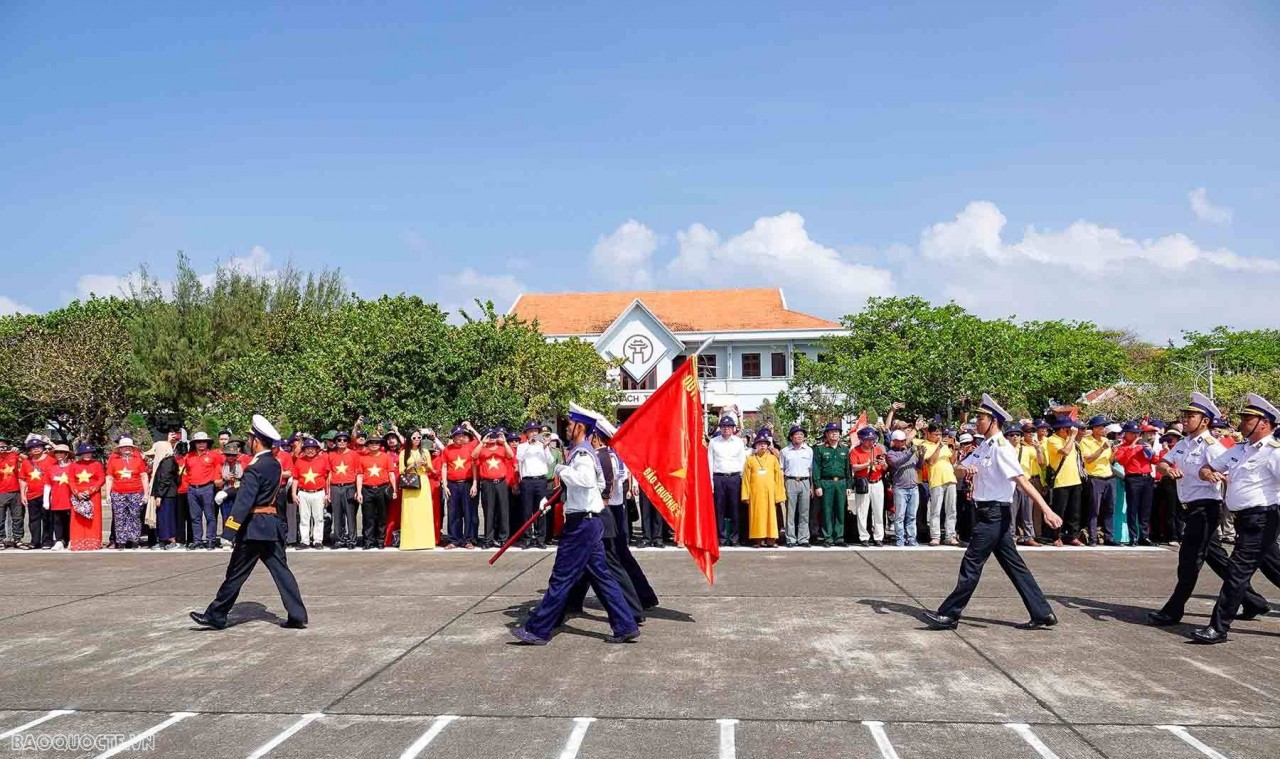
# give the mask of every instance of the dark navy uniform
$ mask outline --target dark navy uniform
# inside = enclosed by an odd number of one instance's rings
[[[225,625],[228,614],[234,605],[241,588],[259,561],[267,566],[287,611],[287,624],[300,626],[307,624],[307,615],[296,579],[287,565],[285,553],[285,526],[277,513],[275,496],[280,486],[281,466],[268,450],[256,454],[251,464],[246,468],[230,515],[225,522],[223,538],[234,542],[225,578],[214,600],[206,609],[205,616],[217,626]]]

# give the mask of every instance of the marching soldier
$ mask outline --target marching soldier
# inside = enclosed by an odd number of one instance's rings
[[[1184,435],[1157,466],[1163,476],[1176,482],[1184,528],[1178,555],[1177,582],[1173,593],[1161,610],[1148,613],[1149,623],[1159,626],[1175,625],[1182,619],[1186,603],[1194,590],[1202,565],[1206,563],[1223,580],[1227,580],[1228,556],[1218,537],[1217,529],[1223,504],[1221,484],[1201,480],[1197,475],[1201,467],[1223,455],[1227,449],[1210,434],[1210,423],[1222,414],[1212,400],[1198,392],[1192,394],[1190,403],[1180,411]],[[1236,618],[1248,621],[1269,611],[1268,601],[1250,587],[1245,590],[1243,612]]]
[[[1013,417],[985,393],[978,411],[977,431],[985,440],[961,463],[964,474],[973,476],[974,524],[970,542],[963,557],[956,587],[936,612],[925,612],[926,622],[935,629],[954,629],[979,582],[984,564],[994,552],[1001,567],[1012,582],[1031,616],[1030,621],[1016,626],[1020,629],[1038,629],[1055,625],[1058,621],[1036,581],[1017,551],[1011,528],[1013,492],[1016,486],[1041,509],[1046,524],[1057,530],[1062,520],[1052,511],[1029,481],[1010,444],[1001,433],[1001,427]]]
[[[1225,642],[1231,625],[1243,603],[1253,575],[1261,565],[1271,577],[1280,573],[1280,547],[1277,543],[1280,522],[1280,441],[1273,436],[1280,417],[1280,410],[1262,396],[1250,393],[1240,414],[1239,430],[1246,440],[1199,468],[1199,479],[1214,484],[1226,483],[1225,504],[1234,518],[1236,533],[1235,547],[1229,560],[1225,579],[1212,615],[1210,625],[1196,630],[1192,636],[1198,643],[1212,644]]]
[[[850,448],[841,441],[841,425],[832,421],[825,426],[823,442],[813,449],[813,479],[814,495],[818,500],[820,517],[818,526],[820,533],[816,538],[826,547],[845,546],[844,516],[846,512],[846,489],[851,488],[849,461]]]
[[[279,439],[279,433],[263,416],[253,415],[251,446],[253,461],[246,469],[230,516],[225,521],[224,537],[234,542],[225,578],[214,599],[203,613],[193,611],[188,615],[196,624],[220,630],[227,626],[227,616],[234,605],[241,588],[259,561],[266,565],[286,607],[287,617],[282,626],[299,629],[306,628],[308,618],[296,579],[287,565],[285,553],[285,529],[276,507],[276,496],[280,486],[281,466],[271,454],[273,444]]]
[[[563,614],[571,589],[585,572],[590,578],[607,613],[613,634],[606,643],[626,643],[637,639],[640,634],[634,615],[606,563],[603,539],[605,508],[601,493],[606,483],[588,436],[602,418],[599,414],[570,403],[568,438],[573,447],[563,464],[557,466],[555,471],[563,486],[565,520],[547,589],[541,603],[523,625],[512,629],[512,634],[524,644],[543,645],[549,642],[552,631]]]

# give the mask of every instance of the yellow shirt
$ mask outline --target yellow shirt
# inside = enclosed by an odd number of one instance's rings
[[[1067,461],[1059,466],[1063,459],[1063,450],[1067,440],[1054,434],[1045,439],[1044,448],[1048,470],[1057,472],[1055,480],[1055,487],[1066,487],[1081,484],[1079,468],[1075,459],[1077,453],[1073,450]]]
[[[1112,476],[1111,466],[1113,461],[1113,451],[1109,442],[1105,437],[1099,440],[1089,435],[1077,442],[1085,467],[1086,473],[1091,477],[1106,478]],[[1090,464],[1089,457],[1094,455],[1099,449],[1103,449],[1102,453]]]
[[[928,465],[929,469],[928,487],[938,487],[948,484],[957,482],[951,458],[953,453],[951,447],[944,444],[925,441],[923,445],[925,462],[928,462],[935,450],[941,447],[937,460]]]
[[[1031,444],[1023,443],[1018,446],[1017,452],[1018,454],[1018,459],[1025,475],[1029,478],[1035,478],[1039,476],[1041,471],[1035,448]]]

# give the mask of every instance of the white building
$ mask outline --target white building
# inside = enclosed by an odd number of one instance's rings
[[[699,356],[699,373],[703,384],[704,402],[716,409],[736,404],[742,411],[748,427],[763,400],[773,400],[786,387],[799,353],[816,360],[820,338],[844,332],[840,324],[788,309],[782,289],[762,288],[754,289],[522,294],[507,313],[538,322],[547,339],[581,338],[593,343],[601,356],[624,358],[619,378],[626,397],[618,413],[623,420],[678,368],[697,347],[710,337],[712,344]]]

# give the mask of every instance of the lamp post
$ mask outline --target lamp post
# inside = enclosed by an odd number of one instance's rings
[[[1208,393],[1210,400],[1214,400],[1214,372],[1215,368],[1214,361],[1214,356],[1222,352],[1223,348],[1211,348],[1203,351],[1203,355],[1205,359],[1207,367],[1208,383]]]

